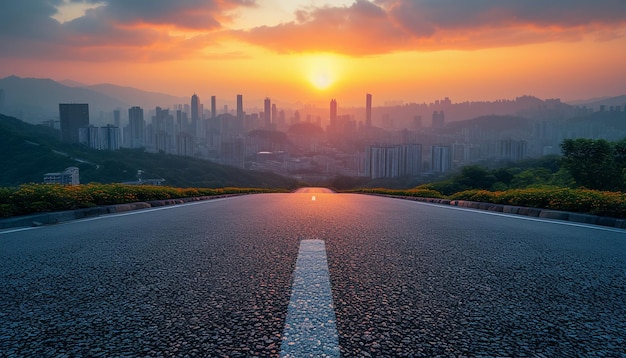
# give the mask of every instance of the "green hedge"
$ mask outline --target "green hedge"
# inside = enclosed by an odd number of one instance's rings
[[[26,184],[16,188],[0,188],[0,217],[7,217],[42,212],[69,210],[104,205],[120,204],[145,201],[204,196],[210,196],[228,194],[242,194],[280,192],[280,190],[274,190],[255,188],[178,188],[162,186],[138,186],[118,184],[91,184],[71,186],[66,186],[51,184]]]
[[[626,194],[619,192],[611,192],[582,189],[575,189],[549,187],[545,188],[512,189],[504,191],[469,190],[456,193],[445,197],[436,191],[425,189],[419,190],[413,189],[405,190],[371,189],[358,190],[353,192],[408,196],[417,196],[439,198],[446,198],[452,200],[464,200],[509,205],[531,207],[583,213],[620,218],[626,218]]]

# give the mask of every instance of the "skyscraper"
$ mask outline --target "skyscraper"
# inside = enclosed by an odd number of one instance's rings
[[[195,93],[191,98],[191,123],[193,135],[194,134],[198,133],[197,132],[200,120],[201,112],[200,102],[199,98]]]
[[[372,124],[372,95],[368,93],[367,95],[366,93],[366,123],[365,121],[366,126],[370,127]]]
[[[335,127],[337,124],[337,103],[335,99],[332,99],[330,103],[330,125],[331,127]]]
[[[61,139],[63,142],[74,143],[79,143],[79,128],[89,126],[89,113],[88,104],[59,104],[60,125],[61,133]]]
[[[274,103],[273,105],[272,103],[271,119],[272,124],[276,124],[278,120],[278,112],[276,104]]]
[[[243,96],[240,94],[238,94],[237,97],[237,119],[243,121],[244,117],[243,104]]]
[[[267,129],[271,126],[271,102],[270,98],[265,98],[264,103],[264,124]]]
[[[217,117],[216,106],[216,96],[211,96],[211,118],[213,118]]]

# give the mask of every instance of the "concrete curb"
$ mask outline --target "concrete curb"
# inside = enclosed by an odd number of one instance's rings
[[[451,200],[432,198],[427,198],[381,194],[367,194],[372,195],[403,199],[443,205],[449,205],[474,209],[501,212],[503,213],[550,219],[597,225],[617,228],[626,229],[626,219],[599,216],[595,215],[580,213],[559,211],[555,210],[506,205],[471,201],[461,200]]]
[[[32,227],[55,224],[83,218],[94,217],[108,214],[119,213],[156,207],[171,205],[176,205],[190,202],[216,199],[235,196],[247,195],[249,194],[229,194],[175,199],[159,200],[102,206],[65,211],[40,213],[29,215],[0,219],[0,229],[5,229],[19,227]]]

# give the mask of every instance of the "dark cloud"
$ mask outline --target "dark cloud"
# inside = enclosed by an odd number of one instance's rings
[[[138,58],[146,60],[175,58],[181,55],[198,55],[202,49],[227,36],[279,52],[299,52],[326,51],[354,55],[382,54],[397,51],[455,49],[475,49],[552,41],[574,41],[590,35],[603,40],[626,36],[626,0],[524,0],[357,0],[350,6],[332,6],[296,11],[294,21],[272,26],[263,26],[244,31],[228,31],[229,13],[240,6],[255,6],[255,0],[72,0],[71,1],[101,5],[78,18],[61,24],[53,18],[63,0],[2,0],[0,4],[0,57],[26,57],[86,59],[90,60],[107,59],[113,56],[121,60]],[[171,30],[190,31],[199,34],[191,39],[173,36]]]
[[[377,2],[385,7],[393,17],[409,29],[413,23],[424,23],[430,29],[469,29],[477,27],[501,27],[519,24],[525,25],[529,24],[539,27],[572,27],[583,26],[595,23],[623,23],[626,18],[626,3],[622,0],[599,0],[591,2],[586,0],[527,0],[523,1],[513,0],[481,0],[475,1],[441,0],[414,1],[404,0],[381,0]],[[419,31],[415,31],[414,35],[424,35]]]
[[[62,0],[51,1],[31,0],[24,0],[20,1],[6,1],[0,2],[0,33],[4,36],[16,37],[18,39],[23,37],[32,38],[49,39],[58,33],[58,22],[50,17],[57,13],[56,7]],[[2,44],[3,46],[9,44]]]
[[[330,51],[354,55],[380,54],[394,51],[456,49],[473,49],[498,46],[506,46],[560,40],[573,41],[589,34],[604,37],[607,33],[614,37],[623,34],[626,23],[626,0],[558,0],[554,1],[536,0],[476,0],[472,1],[456,0],[377,0],[373,2],[357,0],[351,7],[328,7],[307,11],[299,11],[296,15],[296,21],[272,27],[262,27],[234,33],[239,38],[279,52]]]
[[[73,2],[94,4],[99,6],[87,11],[84,16],[61,24],[51,16],[57,15],[57,8],[64,0],[10,0],[0,2],[0,57],[26,57],[35,56],[53,59],[85,59],[90,60],[109,59],[114,52],[117,59],[126,59],[139,57],[146,60],[175,58],[184,51],[188,54],[199,50],[213,41],[207,34],[218,32],[224,28],[223,24],[229,21],[228,12],[240,6],[254,6],[254,0],[108,0],[104,1],[90,0],[72,0]],[[169,34],[170,30],[193,31],[206,34],[183,39]]]

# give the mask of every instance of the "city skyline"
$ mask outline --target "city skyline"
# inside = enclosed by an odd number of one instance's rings
[[[451,0],[435,2],[396,0],[327,2],[323,1],[212,1],[188,2],[152,1],[149,10],[137,4],[117,0],[80,2],[59,0],[54,2],[3,2],[0,6],[1,77],[13,75],[75,81],[87,84],[109,83],[183,96],[193,93],[228,98],[244,89],[246,98],[271,98],[274,103],[327,103],[329,98],[339,98],[346,106],[361,105],[364,92],[375,94],[377,104],[391,101],[428,102],[448,96],[458,101],[491,100],[529,95],[545,98],[560,98],[565,101],[626,94],[626,72],[622,70],[623,50],[626,46],[626,4],[613,0],[572,4],[501,1],[490,1],[474,4]]]

